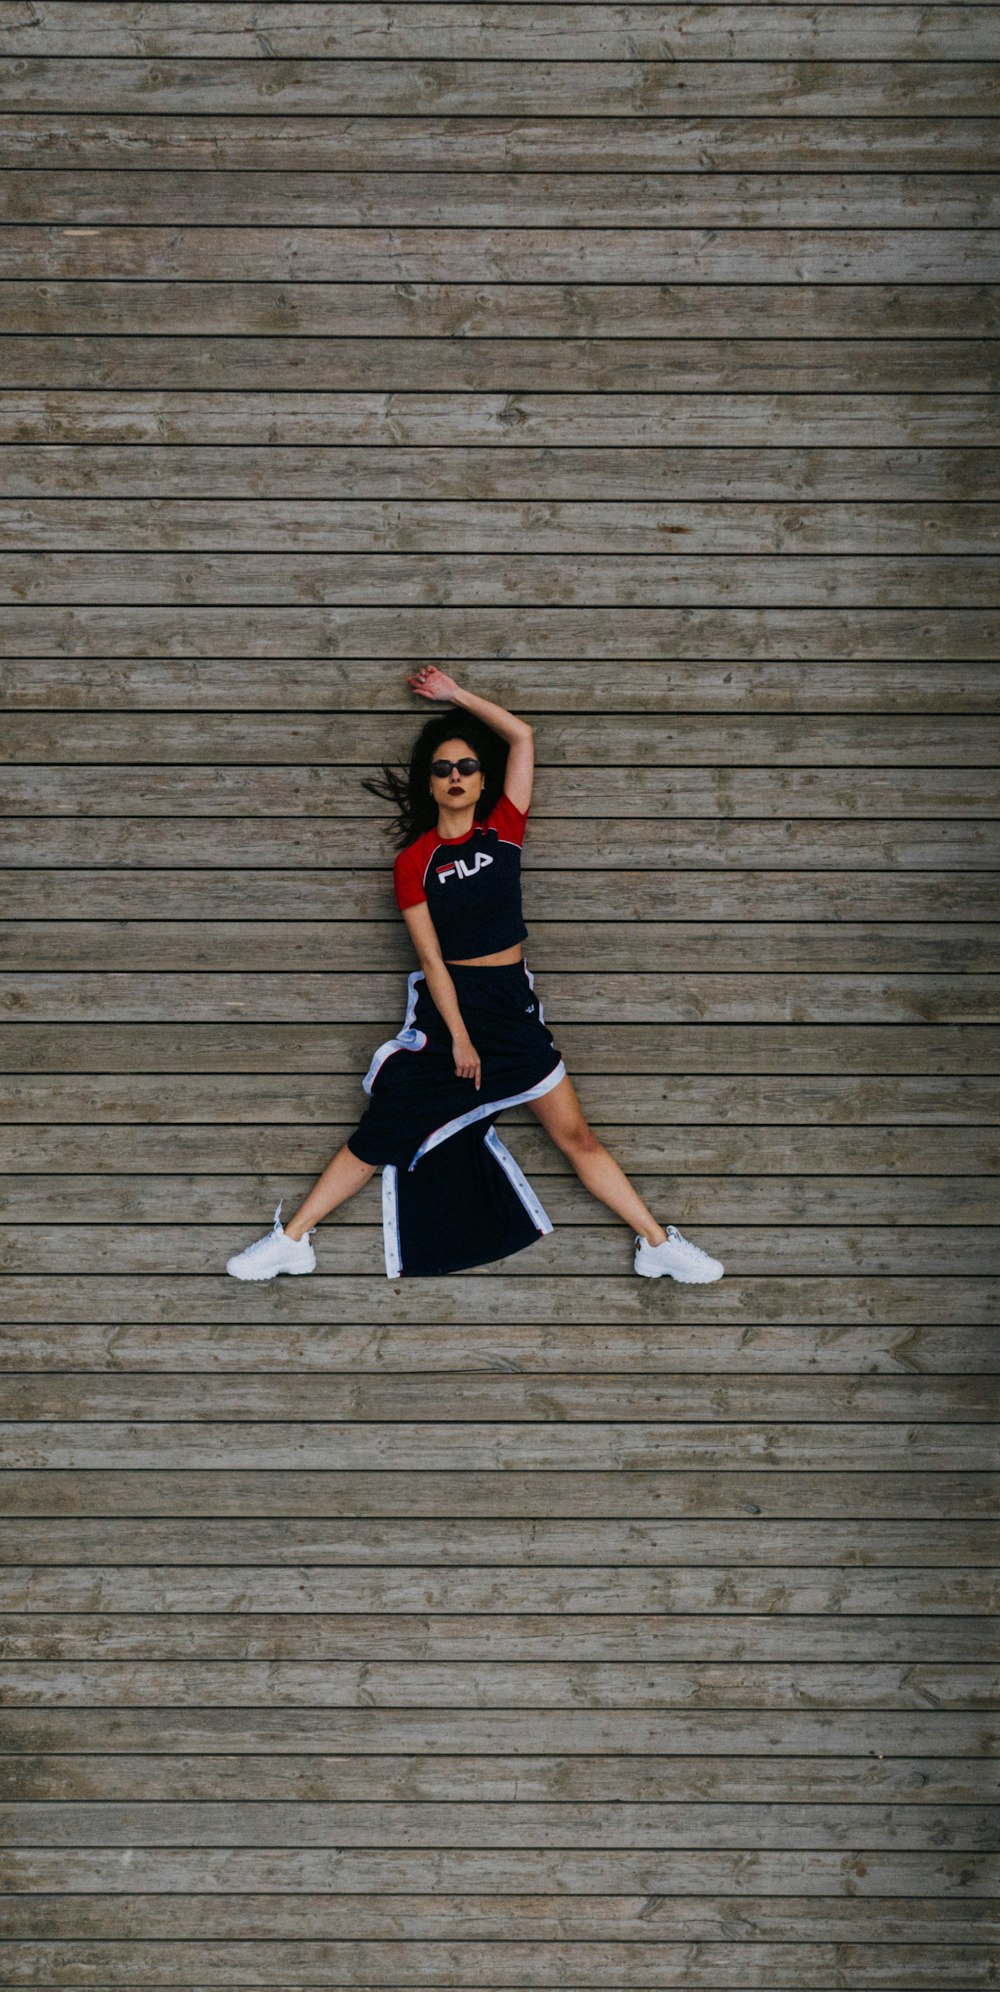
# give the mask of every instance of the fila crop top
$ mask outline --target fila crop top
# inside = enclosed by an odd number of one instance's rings
[[[444,958],[458,960],[499,952],[526,938],[527,931],[522,912],[520,882],[520,857],[527,816],[504,793],[487,817],[462,837],[444,840],[435,828],[424,833],[399,853],[394,863],[394,887],[399,911],[426,900]]]

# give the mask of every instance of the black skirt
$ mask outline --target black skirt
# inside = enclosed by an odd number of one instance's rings
[[[446,1273],[505,1258],[553,1229],[537,1196],[497,1133],[494,1122],[505,1109],[542,1096],[565,1077],[565,1068],[549,1031],[525,963],[481,967],[449,965],[465,1027],[481,1061],[481,1086],[455,1076],[451,1037],[419,969],[409,976],[406,1018],[398,1034],[377,1048],[363,1083],[371,1104],[346,1144],[359,1159],[382,1168],[383,1239],[386,1275]]]

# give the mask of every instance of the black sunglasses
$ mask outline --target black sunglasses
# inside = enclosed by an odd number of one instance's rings
[[[443,778],[450,775],[453,769],[464,777],[470,776],[481,769],[481,763],[478,758],[471,756],[465,756],[458,760],[435,759],[430,765],[430,772],[436,777]]]

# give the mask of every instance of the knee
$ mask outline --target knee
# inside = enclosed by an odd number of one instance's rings
[[[574,1164],[583,1161],[599,1152],[602,1145],[587,1121],[581,1116],[564,1131],[560,1139],[559,1145]]]

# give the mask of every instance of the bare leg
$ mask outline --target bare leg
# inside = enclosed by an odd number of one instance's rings
[[[358,1192],[371,1178],[375,1172],[374,1166],[361,1161],[345,1144],[337,1153],[324,1170],[293,1217],[283,1227],[285,1234],[296,1240],[301,1239],[305,1232],[319,1223],[321,1219]]]
[[[574,1087],[566,1076],[551,1092],[530,1103],[533,1111],[554,1142],[568,1158],[587,1189],[653,1245],[661,1243],[667,1235],[645,1205],[618,1164],[598,1139],[584,1117]]]

